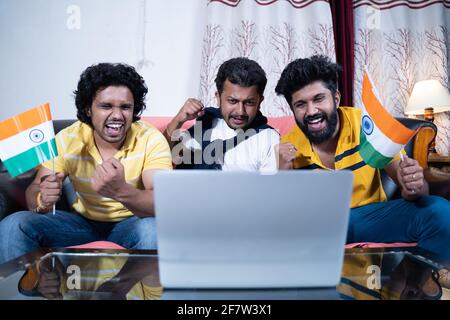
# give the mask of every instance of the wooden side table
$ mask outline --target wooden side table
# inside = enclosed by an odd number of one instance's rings
[[[430,153],[428,156],[428,165],[429,167],[439,169],[442,173],[447,174],[450,176],[450,156],[443,156],[439,155],[436,153]]]
[[[428,156],[428,168],[424,169],[424,173],[425,179],[429,182],[430,188],[430,194],[434,194],[442,196],[450,201],[450,156],[442,156],[435,153],[430,153]]]

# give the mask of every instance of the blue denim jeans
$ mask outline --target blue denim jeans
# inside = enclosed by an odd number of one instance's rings
[[[348,233],[347,238],[347,243],[360,242],[417,242],[419,246],[444,257],[450,259],[450,202],[443,198],[435,196],[425,196],[413,202],[400,199],[390,201],[371,204],[351,209]]]
[[[139,218],[134,216],[119,222],[100,222],[87,219],[79,214],[63,211],[56,211],[55,216],[51,213],[39,214],[28,211],[21,211],[8,216],[0,222],[0,263],[8,261],[31,251],[39,247],[61,247],[77,245],[94,241],[105,240],[116,243],[128,249],[156,249],[156,225],[154,217]]]

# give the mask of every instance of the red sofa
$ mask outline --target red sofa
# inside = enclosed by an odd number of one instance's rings
[[[268,118],[269,125],[276,129],[282,136],[291,130],[295,124],[293,117],[281,117],[277,118]],[[124,248],[114,243],[106,241],[96,241],[91,243],[70,247],[73,248],[77,248],[84,249],[82,248],[97,249],[124,249]],[[171,117],[142,117],[143,121],[150,123],[162,132],[164,131],[167,125],[171,119]],[[182,128],[185,129],[189,128],[196,121],[192,120],[185,123]]]
[[[25,194],[25,190],[34,177],[35,171],[31,171],[15,178],[11,178],[3,166],[0,161],[0,220],[10,213],[26,209]],[[292,116],[287,117],[269,118],[268,123],[282,135],[286,134],[294,127],[295,122]],[[142,120],[150,123],[161,131],[165,129],[171,117],[142,117]],[[83,247],[98,248],[118,248],[116,244],[101,242],[94,242],[96,243],[83,245]],[[54,120],[55,132],[58,132],[76,120]],[[365,247],[398,246],[403,244],[385,244],[362,243],[348,245],[348,247]],[[59,209],[68,209],[67,203],[62,202],[58,204]],[[415,156],[414,141],[407,152],[413,156],[413,149]],[[189,128],[195,121],[191,121],[184,124],[183,128]],[[390,189],[395,188],[390,181]],[[392,190],[388,192],[388,196],[393,194]],[[425,127],[429,127],[428,123],[424,123]],[[388,190],[387,183],[385,189]],[[415,245],[413,244],[405,244],[403,245]],[[389,182],[387,178],[386,182]]]
[[[291,115],[286,117],[268,118],[268,124],[278,131],[282,135],[286,134],[294,127],[295,123],[294,119]],[[360,243],[354,243],[346,245],[346,248],[365,248],[388,247],[402,247],[415,246],[417,243],[381,243],[364,242]],[[164,131],[167,125],[171,119],[171,117],[142,117],[142,120],[152,124],[162,132]],[[75,246],[75,248],[109,249],[120,249],[117,244],[104,241],[98,241],[92,243],[86,244],[79,246]],[[185,123],[182,128],[185,129],[189,128],[195,121],[193,120]]]

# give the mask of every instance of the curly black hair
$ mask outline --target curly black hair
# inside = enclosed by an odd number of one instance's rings
[[[215,81],[217,89],[220,95],[223,91],[224,83],[227,80],[234,84],[244,87],[249,87],[255,85],[257,86],[258,93],[262,96],[264,92],[267,82],[266,74],[259,64],[255,61],[242,57],[233,58],[224,62],[219,68]]]
[[[342,67],[336,63],[333,63],[327,56],[321,55],[314,55],[309,58],[301,59],[297,59],[288,64],[283,71],[275,89],[275,92],[279,95],[283,95],[290,106],[292,102],[292,94],[315,81],[322,81],[326,87],[330,90],[333,96],[334,96],[338,88],[338,83],[339,75],[342,71]]]
[[[77,110],[77,118],[81,121],[87,124],[92,125],[91,119],[87,112],[91,107],[94,99],[98,91],[109,86],[127,86],[132,93],[134,99],[133,122],[139,120],[142,113],[146,108],[145,99],[148,89],[143,78],[137,73],[134,67],[125,64],[117,63],[100,63],[89,67],[81,74],[77,88],[74,92],[75,96],[75,102]]]

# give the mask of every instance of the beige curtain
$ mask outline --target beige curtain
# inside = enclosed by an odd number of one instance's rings
[[[361,106],[361,84],[364,65],[367,65],[380,96],[386,108],[395,116],[404,116],[404,111],[415,83],[422,80],[435,79],[439,80],[445,87],[449,88],[450,10],[450,1],[402,1],[396,0],[386,1],[358,0],[353,2],[355,24],[355,73],[354,100],[356,106]],[[450,155],[450,112],[435,114],[435,123],[438,127],[438,134],[436,140],[436,151],[443,155]]]
[[[335,60],[335,52],[331,13],[328,1],[292,0],[208,0],[207,19],[204,31],[201,64],[200,92],[199,96],[205,105],[215,106],[215,88],[214,79],[220,64],[224,61],[232,57],[244,56],[257,61],[267,73],[268,80],[262,110],[265,115],[274,117],[290,115],[291,111],[282,97],[277,97],[273,90],[285,66],[294,59],[315,54],[325,54]]]

